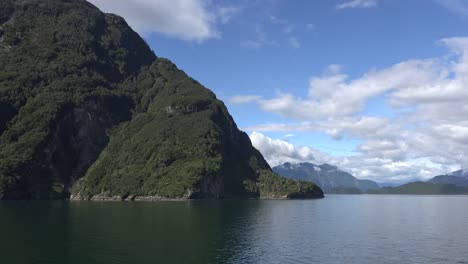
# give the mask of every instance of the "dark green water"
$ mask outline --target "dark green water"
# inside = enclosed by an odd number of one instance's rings
[[[333,195],[321,200],[277,201],[238,200],[233,201],[149,202],[0,202],[0,263],[38,263],[51,264],[78,263],[82,264],[103,263],[283,263],[468,263],[468,196],[359,196]]]

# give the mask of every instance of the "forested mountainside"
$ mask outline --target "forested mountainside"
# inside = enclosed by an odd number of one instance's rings
[[[188,76],[167,59],[158,58],[143,40],[119,16],[103,13],[91,4],[82,0],[1,0],[0,5],[0,199],[149,199],[247,197],[288,198],[323,198],[322,190],[313,183],[286,179],[274,174],[260,153],[252,145],[248,136],[239,130],[223,103],[209,90]]]

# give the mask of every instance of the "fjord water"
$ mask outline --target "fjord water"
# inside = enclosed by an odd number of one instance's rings
[[[320,200],[240,200],[173,202],[20,202],[0,202],[0,259],[1,263],[154,263],[468,263],[468,196],[424,196],[330,195]]]

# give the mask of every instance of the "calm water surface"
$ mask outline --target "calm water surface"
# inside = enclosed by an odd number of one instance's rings
[[[468,196],[425,196],[329,195],[326,199],[293,201],[273,200],[198,201],[188,202],[22,202],[0,202],[0,263],[88,264],[97,263],[282,263],[468,263]]]

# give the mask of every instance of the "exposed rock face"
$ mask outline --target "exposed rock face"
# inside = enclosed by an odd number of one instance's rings
[[[108,130],[119,123],[130,119],[131,115],[129,107],[130,102],[125,99],[121,99],[119,103],[126,112],[116,111],[112,107],[112,103],[105,101],[107,100],[98,101],[91,99],[81,105],[70,108],[66,107],[63,111],[64,116],[58,118],[54,131],[49,140],[45,142],[41,162],[44,164],[50,164],[49,169],[46,173],[58,179],[60,183],[57,187],[64,188],[61,192],[65,197],[69,195],[69,189],[79,178],[83,176],[91,165],[92,165],[109,141]]]
[[[315,184],[284,179],[274,174],[260,153],[253,147],[247,135],[239,130],[223,103],[210,91],[181,71],[168,60],[157,58],[142,39],[118,16],[103,13],[84,0],[2,0],[0,7],[0,199],[56,199],[131,200],[182,199],[234,197],[266,197],[311,198],[323,197],[322,191]]]

